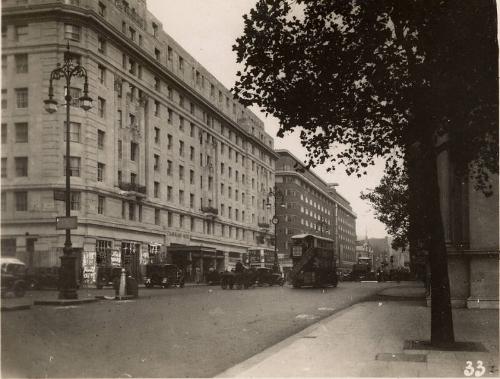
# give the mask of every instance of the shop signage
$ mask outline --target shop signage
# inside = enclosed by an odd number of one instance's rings
[[[191,235],[184,233],[172,231],[166,231],[166,233],[165,234],[169,236],[182,238],[189,239]]]
[[[57,230],[64,229],[77,229],[77,217],[75,216],[71,216],[67,217],[59,216],[60,217],[56,217],[56,228]]]
[[[54,200],[59,201],[65,201],[65,193],[67,193],[63,190],[54,190],[53,197],[54,195]]]

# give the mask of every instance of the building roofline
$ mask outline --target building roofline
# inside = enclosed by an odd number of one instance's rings
[[[287,149],[275,149],[275,151],[278,155],[284,153],[288,154],[290,156],[295,160],[305,169],[306,165],[302,163],[303,162]],[[331,188],[330,185],[331,183],[326,182],[310,169],[306,170],[319,180],[325,185],[325,187]],[[342,200],[346,201],[349,205],[350,206],[351,205],[349,201],[344,197],[336,190],[335,191],[335,195],[338,195]],[[288,172],[286,171],[278,171],[276,168],[275,172],[277,177],[279,172]],[[351,208],[350,212],[356,217],[355,213]],[[323,190],[323,191],[328,193],[327,191]],[[348,210],[347,207],[346,210]]]
[[[27,18],[37,18],[38,22],[44,19],[59,19],[74,22],[78,19],[87,27],[92,27],[103,30],[117,42],[128,48],[127,53],[133,56],[136,61],[146,62],[150,67],[152,71],[157,73],[161,76],[168,79],[188,93],[201,104],[217,114],[217,116],[235,128],[247,138],[258,143],[258,146],[263,149],[273,157],[278,158],[273,148],[262,141],[250,133],[242,126],[212,104],[187,83],[179,78],[165,66],[155,60],[150,52],[139,46],[133,43],[120,32],[116,27],[106,20],[101,18],[95,10],[61,3],[47,3],[45,4],[38,4],[27,8],[23,6],[14,6],[2,7],[2,22],[9,18],[16,20]],[[72,45],[73,49],[90,50],[87,46]],[[246,107],[244,109],[264,124],[251,110]],[[215,78],[200,62],[199,66],[205,71]],[[197,62],[195,58],[184,49],[191,59]],[[178,45],[178,43],[163,30],[162,31]],[[146,7],[146,11],[156,19],[156,18]],[[263,130],[270,138],[274,138],[267,133],[263,126]],[[227,90],[223,84],[218,82]],[[237,99],[235,100],[242,105]]]

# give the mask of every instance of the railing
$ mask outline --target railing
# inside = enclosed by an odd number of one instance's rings
[[[132,183],[123,182],[119,183],[119,188],[125,191],[134,192],[144,194],[146,194],[146,186],[140,185],[133,183]]]
[[[214,207],[206,206],[202,206],[201,209],[201,211],[205,213],[209,213],[214,215],[218,215],[218,209]]]
[[[264,228],[269,228],[270,226],[270,224],[265,222],[259,222],[258,225],[259,227]]]

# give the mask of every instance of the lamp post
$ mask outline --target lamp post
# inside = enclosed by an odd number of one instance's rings
[[[271,221],[274,225],[274,265],[273,269],[275,272],[279,271],[279,262],[277,250],[277,224],[279,223],[279,219],[276,213],[276,205],[279,198],[280,203],[280,207],[285,207],[284,202],[283,204],[284,198],[284,194],[278,189],[275,186],[273,191],[272,189],[268,194],[268,200],[266,206],[270,210],[272,205],[269,200],[269,197],[274,197],[275,213]]]
[[[71,191],[70,182],[71,171],[70,166],[70,109],[72,97],[71,96],[71,79],[74,77],[84,78],[84,85],[83,96],[79,97],[81,109],[88,111],[92,105],[92,100],[88,95],[88,79],[86,69],[77,62],[73,62],[74,55],[70,53],[69,41],[64,56],[64,64],[57,63],[57,68],[52,71],[50,77],[48,99],[44,100],[45,110],[51,114],[57,111],[58,102],[54,99],[53,86],[53,80],[65,79],[66,89],[65,99],[66,111],[66,163],[65,174],[66,178],[65,195],[65,201],[66,217],[70,218],[70,195]],[[78,298],[76,280],[76,271],[75,262],[76,258],[73,253],[71,238],[71,230],[68,226],[65,231],[65,240],[59,275],[59,299],[74,299]]]

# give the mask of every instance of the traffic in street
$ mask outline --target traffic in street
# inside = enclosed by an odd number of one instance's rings
[[[2,313],[2,376],[11,377],[211,377],[258,353],[322,319],[353,304],[365,300],[396,283],[378,283],[340,282],[337,288],[293,288],[289,286],[255,286],[245,290],[224,290],[219,286],[191,286],[183,288],[140,288],[139,297],[132,300],[103,300],[91,304],[67,306],[34,306],[27,310]],[[79,289],[79,298],[112,293],[112,289]],[[57,291],[28,291],[26,298],[40,296],[57,298]]]

